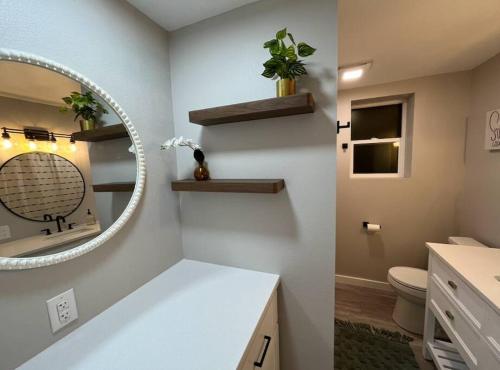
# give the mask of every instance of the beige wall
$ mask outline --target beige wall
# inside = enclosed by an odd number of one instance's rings
[[[349,141],[350,131],[344,128],[338,136],[337,155],[337,254],[336,273],[377,280],[385,281],[388,269],[397,265],[425,268],[427,260],[426,241],[445,242],[448,236],[456,232],[456,210],[457,200],[463,184],[464,168],[463,158],[466,120],[469,111],[470,73],[463,72],[416,79],[363,88],[339,91],[338,116],[342,122],[349,121],[351,100],[357,100],[404,94],[414,94],[413,142],[411,174],[408,178],[354,179],[349,178],[350,149],[343,152],[341,144]],[[382,232],[368,236],[361,227],[364,220],[382,225]]]
[[[468,126],[465,179],[464,193],[458,211],[459,229],[460,233],[473,237],[489,246],[500,247],[500,151],[485,151],[484,146],[486,111],[500,108],[500,54],[472,70],[472,99],[471,112]]]

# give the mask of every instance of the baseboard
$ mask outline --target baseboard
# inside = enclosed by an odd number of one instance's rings
[[[389,283],[385,282],[356,277],[336,274],[335,277],[335,281],[339,283],[351,285],[383,290],[388,291],[393,291],[393,290]]]

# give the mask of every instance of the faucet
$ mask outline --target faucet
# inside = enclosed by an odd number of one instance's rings
[[[44,214],[43,217],[44,221],[54,221],[53,217],[51,216],[53,215],[48,214]]]
[[[61,227],[61,222],[60,224],[61,220],[64,224],[66,222],[65,217],[61,216],[57,216],[55,220],[57,224],[58,232],[62,232],[63,231]]]

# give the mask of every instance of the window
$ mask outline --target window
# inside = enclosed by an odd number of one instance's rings
[[[407,104],[406,100],[391,100],[368,104],[353,104],[351,111],[351,136],[352,150],[351,177],[403,177],[405,173],[405,145]]]

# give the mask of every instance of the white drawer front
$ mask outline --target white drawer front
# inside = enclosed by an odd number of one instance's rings
[[[480,330],[485,326],[485,317],[486,313],[484,303],[475,293],[472,289],[467,286],[460,277],[437,258],[433,258],[431,267],[432,275],[436,277],[442,284],[442,287],[456,302],[461,307],[464,314],[470,322]]]
[[[500,369],[500,316],[492,308],[488,307],[487,312],[487,318],[486,325],[484,331],[485,341],[490,352],[495,359],[497,367],[494,369]]]
[[[484,348],[484,344],[478,331],[473,329],[468,320],[466,320],[456,305],[447,297],[437,281],[435,276],[431,277],[430,294],[430,307],[438,320],[452,340],[456,348],[460,353],[463,359],[471,369],[486,369],[486,367],[481,367],[483,364],[481,359]]]
[[[279,370],[279,345],[278,324],[277,301],[276,291],[273,295],[264,315],[262,321],[257,329],[255,336],[247,351],[243,366],[240,370]]]

